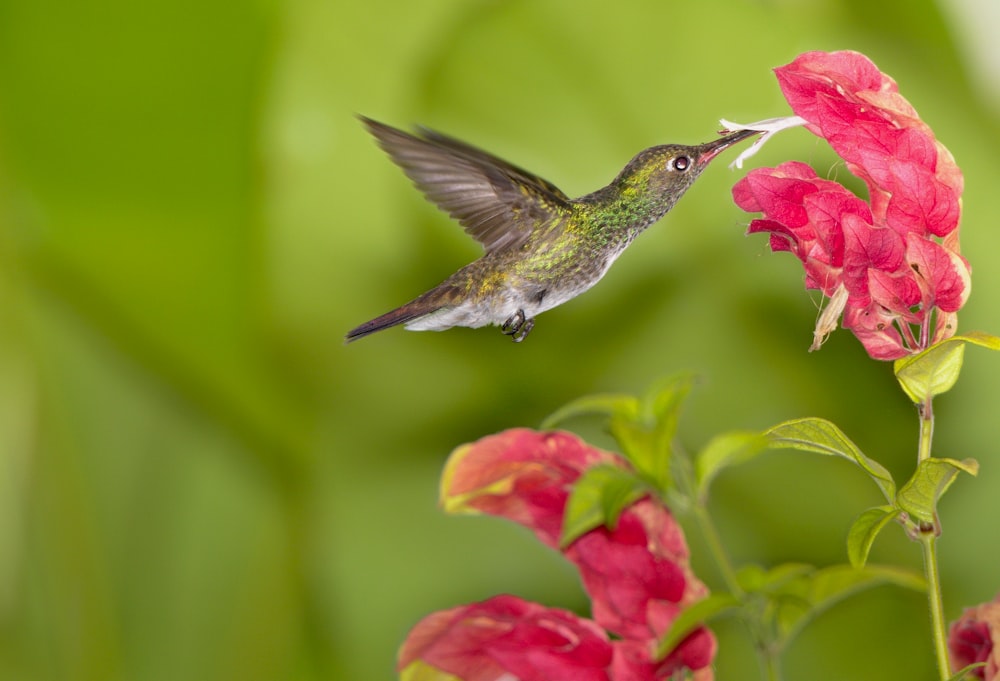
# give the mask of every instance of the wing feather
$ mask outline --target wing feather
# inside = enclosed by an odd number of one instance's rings
[[[414,183],[431,201],[458,221],[466,231],[489,251],[517,248],[525,242],[537,226],[550,224],[566,216],[570,210],[570,199],[556,187],[544,179],[477,148],[443,134],[422,128],[417,136],[361,116],[362,121],[381,146]]]

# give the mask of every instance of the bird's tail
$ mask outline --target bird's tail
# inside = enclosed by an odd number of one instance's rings
[[[356,327],[347,333],[345,337],[345,343],[349,343],[360,338],[391,327],[408,323],[439,310],[445,306],[441,301],[429,300],[425,297],[421,297]]]

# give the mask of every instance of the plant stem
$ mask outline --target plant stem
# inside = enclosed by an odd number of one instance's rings
[[[777,656],[766,650],[758,650],[758,658],[760,662],[762,678],[766,681],[781,681],[781,676],[780,669],[778,662]]]
[[[947,645],[947,633],[943,610],[943,603],[938,562],[936,541],[941,530],[935,518],[934,527],[920,528],[919,540],[922,548],[925,577],[927,581],[927,589],[935,656],[940,679],[946,681],[951,677]],[[918,447],[918,463],[930,458],[934,428],[934,417],[932,399],[929,395],[922,403],[918,404],[918,411],[920,419],[920,431]]]
[[[918,448],[918,463],[930,457],[934,428],[934,417],[932,399],[929,395],[925,401],[917,405],[920,422],[920,428]]]
[[[721,539],[704,503],[695,503],[694,508],[694,514],[702,535],[728,589],[735,597],[742,598],[745,594],[738,582],[735,569],[722,543]]]
[[[719,534],[703,500],[693,504],[693,512],[700,531],[730,593],[743,601],[746,593],[739,584],[734,566],[723,545]],[[754,642],[762,677],[766,681],[781,681],[779,657],[757,618],[745,613],[743,619]]]
[[[745,592],[739,585],[735,569],[708,510],[708,502],[705,496],[696,495],[690,456],[678,445],[674,446],[674,466],[675,480],[681,493],[691,500],[690,508],[701,534],[705,540],[711,555],[730,593],[741,599],[745,596]]]
[[[691,500],[690,511],[693,515],[699,530],[729,592],[743,603],[744,612],[742,618],[747,627],[756,651],[763,681],[781,681],[781,673],[778,653],[772,643],[773,637],[768,635],[760,619],[750,613],[747,603],[746,592],[739,583],[736,570],[726,550],[708,509],[708,502],[705,496],[694,496],[695,487],[690,464],[690,459],[685,456],[680,456],[674,460],[677,486]]]
[[[928,597],[935,654],[940,680],[946,681],[951,677],[947,645],[947,632],[944,619],[939,569],[937,560],[936,541],[937,537],[932,531],[921,536],[920,541],[923,550],[924,566],[927,583]]]

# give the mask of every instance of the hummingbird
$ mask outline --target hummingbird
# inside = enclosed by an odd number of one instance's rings
[[[482,245],[486,253],[419,297],[347,332],[345,343],[400,324],[410,330],[445,330],[456,326],[477,327],[496,325],[516,342],[523,341],[533,328],[536,315],[564,303],[594,286],[638,235],[665,215],[721,151],[760,132],[742,129],[700,145],[669,144],[650,147],[638,153],[607,186],[573,200],[547,180],[462,141],[423,127],[414,135],[360,115],[360,119],[377,142],[427,198],[461,224],[465,231]]]

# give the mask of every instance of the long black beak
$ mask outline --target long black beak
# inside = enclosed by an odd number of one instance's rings
[[[699,146],[700,153],[698,157],[698,163],[702,165],[706,164],[722,151],[734,144],[754,136],[762,133],[762,131],[754,130],[740,130]]]

